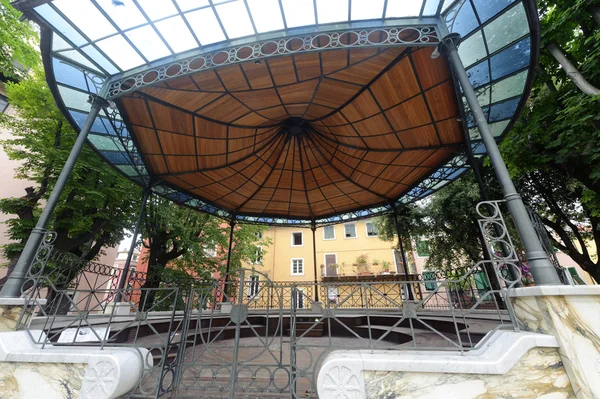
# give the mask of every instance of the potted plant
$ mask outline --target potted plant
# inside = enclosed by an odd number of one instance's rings
[[[357,257],[356,262],[358,266],[358,270],[360,275],[367,275],[371,274],[368,264],[368,255],[364,254],[362,254]]]
[[[321,272],[321,276],[325,276],[325,265],[323,264],[320,265]]]
[[[342,262],[341,265],[339,272],[339,275],[340,273],[342,277],[343,275],[344,277],[346,268],[346,263],[344,262]]]
[[[390,264],[389,262],[384,260],[383,263],[382,268],[383,266],[383,272],[380,274],[386,274],[384,275],[390,274],[389,270],[390,268]]]

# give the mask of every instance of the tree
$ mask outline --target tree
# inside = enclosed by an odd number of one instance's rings
[[[0,75],[13,80],[17,80],[25,76],[24,71],[39,64],[40,56],[34,45],[39,42],[37,33],[31,23],[27,21],[21,21],[22,14],[10,5],[10,0],[0,0]]]
[[[36,66],[28,76],[17,83],[7,83],[6,89],[9,100],[16,110],[16,116],[0,115],[0,125],[13,133],[13,138],[1,142],[10,160],[20,160],[21,164],[16,170],[16,177],[33,181],[33,185],[25,190],[24,196],[17,198],[4,198],[0,200],[0,212],[18,215],[8,220],[8,236],[15,241],[2,248],[9,261],[10,274],[39,215],[41,205],[48,197],[75,141],[77,135],[56,106],[41,69]],[[140,190],[105,162],[87,145],[81,153],[48,228],[57,232],[55,248],[91,260],[100,254],[103,247],[116,245],[123,239],[125,230],[131,227],[135,213],[139,206]],[[73,277],[79,270],[72,270]]]
[[[143,288],[158,288],[162,286],[175,285],[184,288],[191,285],[195,281],[210,281],[215,272],[224,272],[230,231],[227,223],[217,217],[175,204],[165,199],[154,196],[148,200],[144,220],[143,245],[149,249],[147,260],[149,266],[147,278]],[[238,225],[234,231],[234,242],[231,260],[231,271],[240,268],[244,262],[254,263],[259,246],[267,247],[271,241],[262,239],[259,234],[265,230],[266,226]],[[217,251],[216,256],[212,256],[211,250]],[[148,298],[146,303],[152,303],[152,299]]]

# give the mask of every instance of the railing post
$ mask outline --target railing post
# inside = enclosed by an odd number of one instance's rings
[[[29,267],[43,238],[47,226],[78,158],[83,148],[88,135],[95,120],[100,110],[108,106],[108,102],[104,99],[95,95],[90,95],[88,101],[91,105],[90,111],[75,142],[44,208],[38,220],[29,237],[13,271],[6,281],[0,292],[0,297],[5,298],[15,298],[20,297],[21,287],[24,281]]]
[[[471,84],[457,50],[461,35],[454,33],[444,37],[438,46],[439,52],[447,57],[452,71],[459,82],[472,113],[501,187],[509,209],[524,246],[533,276],[537,285],[550,285],[561,284],[560,280],[546,253],[543,249],[520,196],[517,192],[499,150],[484,113],[478,101],[477,96]]]
[[[224,283],[223,295],[222,302],[225,302],[227,299],[229,290],[228,289],[229,276],[231,261],[231,254],[233,246],[233,240],[236,221],[235,215],[230,222],[230,232],[228,249],[227,258],[226,269],[226,273]]]
[[[137,221],[134,230],[127,258],[123,268],[123,271],[119,281],[116,298],[115,302],[121,302],[122,298],[123,291],[130,276],[129,275],[130,265],[137,242],[137,238],[140,233],[141,227],[144,217],[146,205],[149,196],[151,192],[151,187],[146,187],[143,191],[143,196]]]
[[[316,240],[316,227],[314,222],[313,220],[311,227],[313,242],[313,256],[314,280],[315,294],[314,299],[315,297],[315,302],[319,302],[318,286],[317,267],[317,261]]]

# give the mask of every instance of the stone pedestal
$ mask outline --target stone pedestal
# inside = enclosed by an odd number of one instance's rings
[[[555,336],[559,344],[559,352],[575,393],[578,399],[600,398],[600,286],[537,286],[510,290],[511,299],[521,330],[538,332]]]
[[[220,309],[222,314],[230,314],[233,307],[233,304],[228,302],[225,302],[221,304],[221,308]]]
[[[107,305],[104,312],[106,314],[111,314],[117,316],[119,316],[130,315],[131,305],[129,302],[118,302],[114,303],[114,302]],[[114,308],[114,312],[113,314],[113,310]]]

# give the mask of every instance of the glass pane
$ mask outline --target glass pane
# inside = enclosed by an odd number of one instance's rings
[[[123,148],[121,145],[117,146],[114,140],[109,137],[92,134],[88,135],[88,139],[96,149],[100,150],[119,151]]]
[[[315,13],[313,4],[313,0],[282,0],[282,3],[284,11],[284,15],[288,28],[310,25],[315,24]]]
[[[444,1],[441,12],[443,13],[444,12],[456,1],[454,0],[444,0]]]
[[[57,34],[53,32],[52,35],[52,50],[55,51],[59,51],[63,50],[72,49],[73,47],[63,39],[62,38],[62,37]]]
[[[206,45],[225,40],[225,36],[212,9],[208,8],[184,14],[193,30],[201,45]]]
[[[385,18],[406,17],[410,17],[419,16],[420,11],[424,0],[388,0]]]
[[[169,45],[176,53],[182,52],[190,49],[198,47],[198,44],[180,16],[176,16],[168,19],[157,22],[155,25],[158,29]]]
[[[148,25],[126,32],[126,35],[142,54],[150,61],[152,61],[172,54],[171,53],[151,26]]]
[[[89,114],[75,111],[69,111],[69,113],[73,119],[79,127],[81,129],[87,118],[88,115]],[[105,127],[103,123],[102,118],[96,118],[92,125],[91,132],[102,133],[107,133]]]
[[[131,166],[127,165],[121,165],[117,167],[124,173],[129,176],[134,176],[138,175],[138,174],[135,168]]]
[[[489,65],[487,60],[474,66],[466,71],[468,76],[471,83],[474,88],[490,83],[490,78]]]
[[[463,37],[464,37],[478,27],[478,23],[474,12],[470,2],[466,1],[458,11],[457,15],[449,14],[449,17],[455,19],[447,20],[448,28],[451,32],[459,33]]]
[[[98,64],[105,70],[110,74],[115,74],[119,72],[117,68],[110,62],[95,48],[90,45],[83,47],[80,49],[84,52],[93,60]]]
[[[61,97],[66,107],[83,111],[89,112],[91,107],[88,102],[89,94],[74,90],[62,85],[58,84],[57,86]]]
[[[92,3],[88,0],[79,0],[75,1],[69,0],[54,0],[52,3],[77,27],[92,40],[95,40],[116,33],[115,29],[112,25]]]
[[[493,17],[509,5],[513,3],[516,0],[473,0],[476,9],[481,22],[482,24]]]
[[[248,0],[248,5],[250,9],[254,23],[258,32],[260,33],[284,29],[283,19],[281,13],[278,0]]]
[[[137,0],[138,4],[142,7],[147,16],[153,21],[170,16],[174,15],[178,13],[176,8],[171,0]]]
[[[489,116],[489,121],[492,122],[510,118],[513,116],[520,100],[520,97],[503,103],[497,104],[492,105]]]
[[[61,56],[67,58],[76,62],[80,64],[93,71],[100,72],[98,68],[83,55],[77,50],[69,50],[67,51],[63,51],[59,53]]]
[[[215,7],[229,39],[241,37],[253,34],[255,34],[247,11],[242,1],[235,1],[235,2],[223,4]]]
[[[509,74],[529,66],[530,60],[530,39],[529,37],[491,57],[490,61],[491,65],[491,71],[492,79],[498,79]]]
[[[493,84],[492,87],[492,102],[496,102],[520,95],[522,94],[525,86],[528,71],[524,71]]]
[[[47,4],[45,4],[35,8],[35,11],[53,27],[56,31],[61,32],[63,36],[67,38],[76,45],[79,46],[87,43],[87,40],[82,36],[51,7]]]
[[[519,4],[507,11],[502,15],[488,25],[484,27],[484,31],[488,46],[489,52],[492,53],[529,33],[529,27],[525,11],[523,6],[520,2]]]
[[[209,5],[209,1],[207,0],[176,0],[179,7],[182,12],[188,11],[194,9],[201,7],[204,7]]]
[[[144,61],[121,35],[117,35],[97,42],[98,47],[122,69],[127,70],[144,64]]]
[[[383,12],[384,0],[353,0],[351,4],[352,5],[351,14],[351,20],[378,19],[382,18]]]
[[[100,151],[101,155],[105,157],[110,163],[117,165],[129,164],[129,158],[126,153],[118,152],[110,152]]]
[[[321,24],[336,22],[347,21],[348,19],[348,0],[317,0],[317,9],[318,23]]]
[[[487,56],[486,52],[485,47],[483,40],[483,36],[480,30],[465,40],[461,42],[458,51],[464,66],[467,67],[482,59]]]
[[[135,4],[130,0],[123,0],[115,2],[114,0],[96,0],[96,1],[104,11],[116,24],[121,29],[126,29],[148,23],[146,19]]]
[[[53,68],[55,79],[58,83],[63,83],[70,86],[84,90],[88,90],[85,78],[83,72],[53,57]]]
[[[437,11],[439,7],[440,3],[440,0],[427,0],[426,3],[425,7],[423,11],[423,16],[433,16],[437,15]]]

